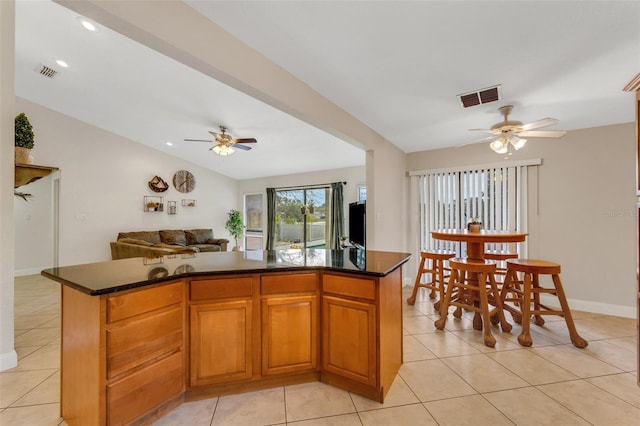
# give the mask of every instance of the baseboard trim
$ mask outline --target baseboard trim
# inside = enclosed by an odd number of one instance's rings
[[[44,267],[39,267],[23,269],[14,271],[14,276],[19,276],[36,275],[40,275],[41,271],[45,269],[50,268],[49,266],[42,266]]]
[[[578,299],[568,299],[568,304],[572,310],[622,317],[629,318],[637,318],[638,314],[636,306],[618,305],[605,303]],[[555,296],[542,294],[541,297],[541,302],[550,306],[559,306],[558,300]],[[413,282],[407,283],[407,279],[405,277],[404,284],[405,287],[413,287]]]
[[[0,354],[0,371],[4,371],[13,368],[17,366],[17,352],[14,350]]]
[[[618,305],[592,301],[576,299],[569,299],[567,300],[571,310],[581,311],[630,318],[637,318],[637,308],[634,306]],[[559,306],[558,300],[555,296],[547,295],[541,295],[541,302],[553,306]]]

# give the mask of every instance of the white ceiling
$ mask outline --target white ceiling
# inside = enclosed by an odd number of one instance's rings
[[[621,90],[640,70],[640,2],[530,1],[411,1],[186,1],[189,5],[303,81],[407,153],[463,145],[485,135],[468,131],[472,128],[487,128],[502,119],[496,108],[509,103],[515,106],[512,118],[526,123],[548,117],[558,118],[561,124],[544,129],[570,130],[634,121],[633,97]],[[237,179],[323,170],[364,164],[364,152],[351,145],[103,27],[96,33],[88,33],[78,24],[76,14],[52,2],[20,0],[16,7],[16,95]],[[204,139],[222,123],[234,136],[258,138],[253,150],[222,158],[208,152],[208,145],[181,141],[185,138]],[[501,83],[503,100],[467,109],[462,108],[456,95]],[[41,63],[60,70],[59,75],[49,81],[33,71]],[[71,65],[67,70],[55,65],[54,58],[63,58]]]

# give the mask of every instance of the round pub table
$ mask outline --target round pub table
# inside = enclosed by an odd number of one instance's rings
[[[463,242],[467,245],[466,257],[469,259],[484,261],[485,243],[515,243],[525,241],[528,234],[523,232],[490,230],[470,231],[466,229],[443,229],[432,231],[432,237],[439,240]],[[482,330],[482,319],[480,315],[476,313],[474,317],[473,324],[474,329],[478,330]]]
[[[525,241],[528,234],[519,232],[509,231],[484,230],[476,231],[471,231],[464,229],[443,229],[432,231],[432,238],[440,240],[464,242],[467,246],[467,258],[480,260],[484,260],[484,243],[515,243]]]

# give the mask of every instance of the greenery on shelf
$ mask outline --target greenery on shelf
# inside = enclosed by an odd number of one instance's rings
[[[243,233],[246,226],[244,225],[240,211],[232,209],[228,213],[228,219],[225,225],[225,227],[235,239],[235,246],[238,247],[238,239]]]
[[[28,118],[25,113],[19,113],[15,118],[15,146],[24,148],[29,149],[33,149],[34,145],[34,133],[31,125]]]

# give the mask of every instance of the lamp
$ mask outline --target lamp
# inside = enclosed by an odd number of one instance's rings
[[[516,150],[518,150],[524,146],[528,140],[520,138],[519,137],[514,135],[514,136],[511,137],[510,142]]]
[[[217,154],[221,156],[227,156],[232,155],[235,151],[234,149],[229,146],[221,144],[215,146],[212,150]]]
[[[497,139],[490,143],[490,147],[493,151],[499,154],[506,154],[509,150],[509,145],[513,146],[517,151],[521,148],[526,144],[527,140],[514,135],[510,132],[505,132]]]
[[[490,147],[493,151],[499,154],[502,154],[507,153],[508,149],[508,141],[503,138],[505,137],[501,136],[500,137],[492,142],[491,141]]]

